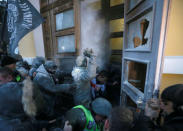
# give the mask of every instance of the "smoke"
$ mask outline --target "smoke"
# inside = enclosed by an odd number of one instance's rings
[[[108,28],[105,21],[104,17],[102,17],[96,9],[93,9],[91,5],[92,3],[98,1],[96,0],[86,0],[81,2],[81,51],[82,53],[84,49],[88,48],[93,50],[94,54],[94,55],[98,56],[96,58],[97,67],[98,66],[100,70],[105,69],[109,61],[110,54],[109,41],[108,39],[107,41],[108,35]]]

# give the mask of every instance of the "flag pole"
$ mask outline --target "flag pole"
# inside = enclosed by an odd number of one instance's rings
[[[1,13],[0,20],[0,55],[7,55],[7,44],[4,39],[4,34],[5,26],[7,15],[7,0],[0,0],[0,15]]]

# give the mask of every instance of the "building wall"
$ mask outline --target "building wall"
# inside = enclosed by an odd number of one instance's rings
[[[31,32],[29,33],[20,40],[19,45],[19,51],[23,58],[24,57],[35,57],[36,55],[36,53],[34,43],[34,39],[33,32]]]
[[[124,19],[115,19],[117,20],[112,20],[109,22],[110,30],[111,34],[113,32],[119,32],[124,31]],[[117,38],[110,38],[110,46],[112,50],[122,50],[123,44],[123,37],[119,37]]]
[[[170,12],[169,21],[168,25],[169,24],[167,36],[167,41],[165,51],[165,55],[168,56],[183,56],[183,46],[182,41],[183,43],[182,31],[183,11],[183,1],[181,0],[172,0],[171,8]]]
[[[160,92],[161,92],[167,87],[174,84],[183,83],[183,74],[163,74],[162,77],[161,85]]]
[[[111,38],[110,41],[110,46],[112,50],[122,50],[123,44],[122,46],[123,40],[123,38],[121,37],[119,38]]]
[[[183,46],[182,41],[183,43],[182,31],[183,11],[182,4],[183,6],[183,1],[181,0],[171,0],[171,6],[168,24],[167,34],[165,50],[165,53],[164,68],[161,83],[161,87],[160,89],[161,91],[168,86],[179,83],[183,83],[183,69],[182,71],[183,63]]]
[[[110,0],[110,6],[113,6],[118,5],[124,3],[124,0]]]

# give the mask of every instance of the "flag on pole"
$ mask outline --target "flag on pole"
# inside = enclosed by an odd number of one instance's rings
[[[13,56],[16,54],[19,41],[23,37],[28,33],[33,30],[37,27],[43,22],[43,18],[42,17],[39,13],[34,7],[28,0],[8,0],[7,3],[7,14],[5,26],[4,33],[3,31],[4,41],[8,42],[7,52],[12,56]]]

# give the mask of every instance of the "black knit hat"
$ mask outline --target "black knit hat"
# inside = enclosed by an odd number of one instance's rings
[[[18,60],[12,57],[8,56],[3,56],[2,60],[1,61],[1,66],[3,67],[7,65],[14,64],[18,61]]]
[[[173,85],[168,87],[162,92],[161,97],[162,100],[167,100],[173,102],[176,106],[180,106],[183,105],[183,98],[182,100],[183,92],[183,84],[175,84],[177,85]]]

